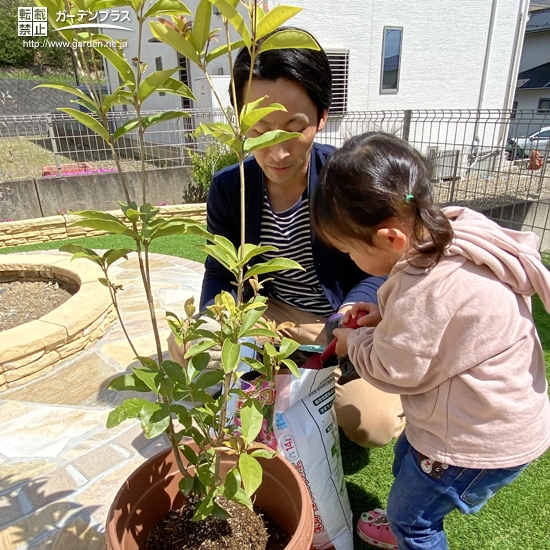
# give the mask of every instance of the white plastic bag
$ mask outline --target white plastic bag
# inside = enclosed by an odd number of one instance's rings
[[[313,548],[317,550],[326,550],[333,547],[337,550],[353,550],[353,529],[352,514],[346,488],[342,464],[337,422],[333,404],[335,396],[335,380],[332,367],[320,370],[300,369],[301,375],[299,379],[290,374],[278,374],[276,380],[276,389],[274,430],[279,448],[300,474],[308,487],[312,499],[315,523],[314,527]]]

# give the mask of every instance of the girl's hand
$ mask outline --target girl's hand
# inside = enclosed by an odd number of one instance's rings
[[[335,349],[336,355],[341,356],[345,356],[347,353],[347,340],[350,334],[354,332],[354,329],[339,328],[333,330],[333,334],[337,340],[337,344]]]
[[[378,325],[382,319],[380,313],[379,308],[376,304],[361,302],[357,302],[349,309],[344,313],[343,324],[347,324],[351,319],[356,317],[359,311],[363,311],[367,313],[358,320],[358,326],[367,326],[374,327]]]

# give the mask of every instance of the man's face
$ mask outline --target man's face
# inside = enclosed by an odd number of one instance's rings
[[[252,80],[249,102],[254,101],[264,96],[268,96],[262,103],[262,107],[275,103],[281,103],[288,111],[279,111],[269,114],[248,131],[247,137],[257,137],[271,130],[282,130],[301,133],[303,137],[290,140],[262,149],[253,152],[255,158],[265,174],[267,183],[286,186],[303,185],[307,182],[307,172],[312,144],[317,132],[323,128],[326,122],[327,113],[319,122],[317,108],[303,88],[295,82],[280,78],[275,81]]]

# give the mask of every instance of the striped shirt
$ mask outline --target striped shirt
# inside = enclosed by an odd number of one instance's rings
[[[265,286],[269,296],[276,298],[297,308],[317,315],[330,316],[334,311],[324,293],[315,270],[311,242],[309,203],[306,190],[297,203],[287,210],[282,212],[274,212],[270,204],[266,189],[264,195],[261,226],[261,244],[275,246],[279,251],[264,253],[261,257],[262,261],[282,257],[297,261],[305,270],[286,270],[268,274],[274,279]]]

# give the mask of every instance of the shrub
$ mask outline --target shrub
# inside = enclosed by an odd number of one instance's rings
[[[188,151],[191,162],[191,171],[192,185],[184,194],[184,202],[205,202],[213,176],[216,172],[226,167],[238,163],[237,154],[226,145],[214,142],[207,146],[204,153]]]

